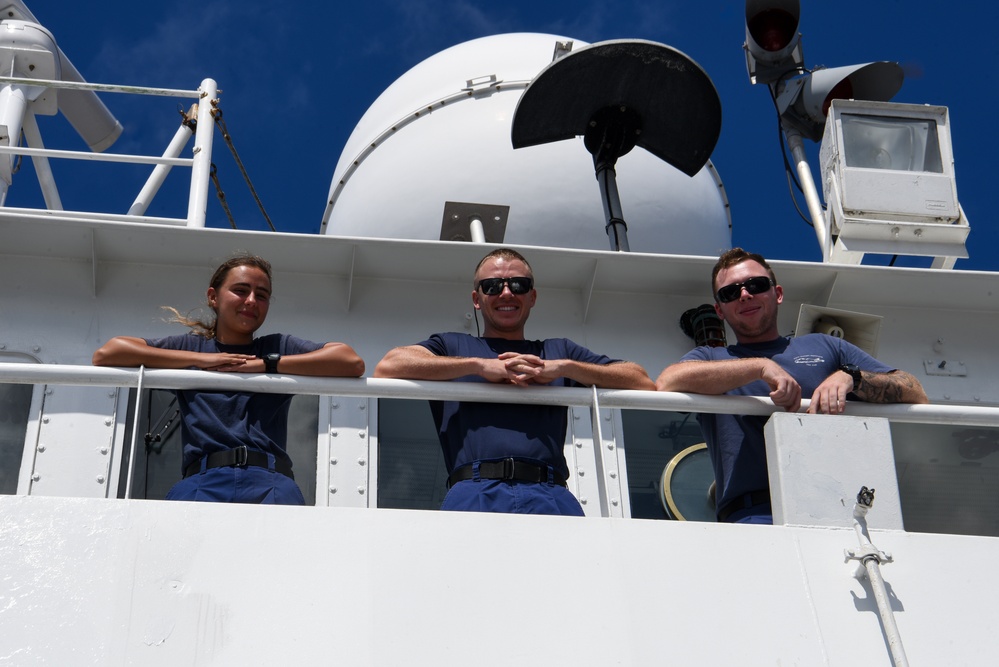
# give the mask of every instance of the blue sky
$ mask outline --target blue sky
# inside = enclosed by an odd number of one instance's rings
[[[163,1],[107,0],[97,5],[38,0],[27,4],[89,81],[192,89],[209,76],[221,87],[224,118],[266,208],[279,231],[317,233],[334,167],[353,127],[376,97],[406,70],[446,47],[482,36],[521,31],[561,34],[586,42],[628,38],[655,40],[679,49],[699,63],[714,82],[722,103],[722,132],[712,159],[724,182],[733,209],[733,243],[777,259],[818,260],[819,254],[813,231],[797,216],[788,194],[772,105],[765,87],[750,85],[744,63],[744,3],[739,1],[532,1],[370,0],[360,3],[240,0],[213,0],[187,5]],[[969,260],[959,260],[957,269],[999,270],[999,229],[989,208],[999,141],[993,128],[999,96],[999,46],[986,5],[968,3],[959,10],[942,13],[940,4],[920,0],[842,1],[803,4],[800,27],[806,65],[832,67],[881,60],[900,61],[907,77],[895,101],[949,106],[960,201],[970,221]],[[105,95],[105,101],[126,128],[112,151],[159,154],[177,127],[171,109],[149,129],[150,111],[125,96]],[[139,185],[126,181],[66,179],[55,173],[67,208],[94,197],[124,199],[114,212],[125,212]],[[217,136],[215,152],[227,197],[241,229],[267,228]],[[70,134],[62,117],[39,120],[48,147],[66,147],[57,137]],[[21,174],[10,191],[9,206],[28,205],[38,188]],[[229,227],[215,198],[209,200],[209,226]],[[806,144],[815,166],[818,145]]]

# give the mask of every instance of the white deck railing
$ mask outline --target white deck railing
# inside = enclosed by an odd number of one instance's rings
[[[0,383],[172,389],[232,390],[254,392],[412,399],[457,400],[479,402],[533,403],[613,409],[633,409],[684,412],[767,415],[780,410],[765,397],[711,396],[673,392],[551,387],[516,388],[478,383],[463,383],[365,378],[324,378],[286,375],[242,374],[185,370],[137,369],[19,363],[2,363],[0,367]],[[883,405],[851,401],[849,415],[885,418],[892,422],[976,426],[999,426],[999,407],[952,405]],[[801,411],[807,410],[810,401],[803,399]]]
[[[765,397],[709,396],[683,393],[589,388],[541,387],[522,388],[479,383],[418,381],[368,378],[324,378],[286,375],[242,374],[203,371],[56,365],[25,363],[0,363],[0,383],[134,388],[138,390],[132,411],[132,432],[124,447],[129,451],[128,460],[135,461],[139,433],[140,415],[144,409],[143,389],[198,389],[216,391],[236,391],[374,398],[455,400],[480,402],[526,403],[590,408],[593,417],[594,443],[603,443],[600,420],[596,417],[601,409],[650,410],[689,413],[717,413],[767,415],[780,410]],[[879,405],[851,401],[849,411],[850,416],[879,417],[894,422],[967,426],[999,426],[999,407],[939,405]],[[609,495],[602,475],[597,475],[600,516],[610,516]],[[132,497],[133,466],[128,467],[124,497]],[[601,447],[596,445],[594,452],[598,469],[604,469]],[[803,400],[802,410],[807,409],[809,401]]]
[[[41,209],[0,206],[0,216],[82,218],[118,222],[140,222],[195,227],[205,227],[214,134],[213,104],[217,102],[218,94],[216,81],[205,78],[197,90],[188,90],[115,85],[9,77],[0,76],[0,84],[12,84],[57,89],[69,89],[192,99],[198,103],[196,130],[194,134],[193,158],[177,157],[191,135],[183,126],[162,156],[151,156],[52,149],[38,147],[0,146],[0,155],[19,155],[46,160],[53,158],[101,162],[142,164],[155,165],[152,174],[129,211],[121,214],[62,210],[55,183],[47,169],[48,178],[40,178],[40,185],[48,201],[59,202],[58,208]],[[192,171],[187,216],[183,218],[149,217],[133,212],[145,210],[170,170],[173,166],[190,167]],[[30,143],[41,143],[40,136]]]

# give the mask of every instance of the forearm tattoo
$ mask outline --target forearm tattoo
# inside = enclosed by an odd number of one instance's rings
[[[854,393],[864,401],[875,403],[894,403],[909,402],[916,386],[917,382],[914,377],[907,373],[900,371],[889,373],[881,373],[862,371],[862,383]]]

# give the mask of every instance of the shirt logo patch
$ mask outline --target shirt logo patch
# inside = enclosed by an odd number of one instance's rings
[[[825,359],[819,355],[809,354],[811,355],[801,355],[794,358],[794,363],[806,365],[812,367],[825,363]]]

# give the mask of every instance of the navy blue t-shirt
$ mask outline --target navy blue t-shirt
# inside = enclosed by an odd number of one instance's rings
[[[539,462],[550,466],[568,478],[568,468],[563,453],[567,424],[567,408],[563,406],[443,401],[431,401],[430,406],[438,431],[448,473],[476,461],[488,461],[511,457]],[[545,341],[474,337],[466,333],[437,333],[419,344],[438,356],[494,358],[505,352],[531,354],[544,359],[569,359],[581,362],[605,365],[618,361],[595,353],[565,338],[549,339]],[[576,382],[558,377],[549,386],[581,386]],[[464,382],[489,382],[484,378],[473,375],[455,379]]]
[[[182,472],[192,463],[209,454],[246,445],[249,449],[272,454],[279,460],[292,463],[286,451],[288,413],[292,396],[287,394],[201,391],[193,390],[176,390],[181,413],[183,452]],[[320,349],[323,345],[288,335],[273,334],[254,339],[250,345],[227,345],[194,333],[145,340],[148,345],[159,348],[214,353],[218,352],[252,355],[258,357],[272,353],[287,355],[301,354]]]
[[[726,347],[699,347],[686,354],[680,361],[710,361],[757,357],[771,358],[787,371],[801,386],[802,398],[809,399],[819,385],[843,364],[854,364],[866,371],[885,373],[895,370],[872,357],[859,348],[844,340],[823,334],[809,334],[792,338],[782,337],[768,342],[752,344],[737,344]],[[696,415],[708,447],[715,473],[717,507],[721,507],[744,494],[769,489],[764,430],[768,416],[729,415],[704,413]],[[761,379],[729,391],[727,395],[768,396],[771,388]]]

